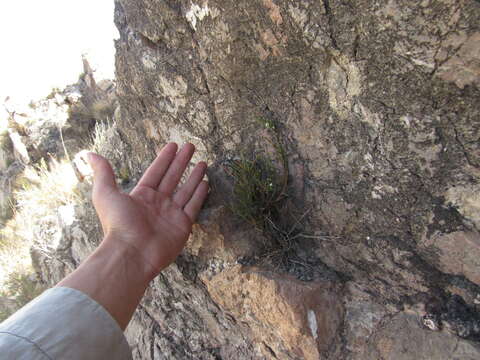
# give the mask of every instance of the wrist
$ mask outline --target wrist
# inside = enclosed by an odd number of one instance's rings
[[[156,278],[157,272],[152,265],[147,262],[138,249],[126,241],[114,235],[106,235],[100,245],[90,257],[87,261],[89,260],[102,262],[112,268],[115,273],[121,272],[130,279],[134,279],[141,284],[148,286],[149,282]]]
[[[118,323],[122,329],[125,329],[144,293],[153,277],[152,272],[139,257],[136,250],[129,245],[115,239],[106,238],[102,243],[77,269],[58,284],[58,286],[69,287],[83,292],[105,308]]]

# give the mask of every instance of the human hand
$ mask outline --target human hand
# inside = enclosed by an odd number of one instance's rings
[[[185,144],[177,154],[177,145],[173,142],[165,146],[134,188],[129,194],[122,193],[117,187],[113,171],[108,161],[99,155],[90,152],[88,158],[94,172],[93,202],[103,228],[105,238],[102,244],[106,243],[115,247],[126,246],[130,248],[146,266],[145,270],[152,279],[163,269],[173,262],[183,248],[191,232],[192,226],[208,194],[208,183],[202,180],[206,172],[207,166],[203,161],[197,164],[187,181],[174,192],[195,150],[193,144]]]

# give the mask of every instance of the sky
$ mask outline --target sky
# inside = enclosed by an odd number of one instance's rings
[[[82,70],[82,53],[86,55],[96,73],[97,80],[114,77],[114,39],[119,37],[113,22],[114,0],[0,0],[0,106],[3,111],[3,100],[8,96],[16,103],[26,103],[47,96],[53,87],[61,87],[76,82]]]

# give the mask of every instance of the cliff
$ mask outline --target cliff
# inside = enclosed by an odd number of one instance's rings
[[[480,67],[479,3],[474,1],[373,2],[309,1],[210,1],[186,2],[143,0],[120,0],[116,7],[116,22],[122,38],[117,42],[117,91],[121,107],[120,131],[131,148],[131,157],[142,156],[132,170],[138,175],[152,157],[155,148],[166,141],[193,142],[199,150],[198,159],[205,158],[212,164],[209,177],[213,192],[186,252],[154,285],[137,317],[149,330],[136,334],[137,354],[169,354],[173,358],[392,358],[478,358],[479,323],[478,302],[480,280],[479,191],[480,160],[479,133]],[[273,163],[274,186],[288,176],[288,186],[281,191],[277,215],[265,210],[253,214],[256,221],[245,221],[235,204],[245,202],[237,187],[241,176],[231,164],[262,166],[259,157]],[[249,203],[263,202],[261,195]]]
[[[125,190],[136,182],[163,142],[192,142],[197,148],[196,160],[208,160],[211,194],[184,252],[151,286],[126,333],[136,359],[473,359],[480,357],[480,107],[480,2],[471,0],[367,1],[346,2],[337,0],[291,2],[284,0],[190,1],[116,0],[115,20],[121,36],[116,43],[116,91],[118,103],[114,124],[102,131],[108,140],[96,148],[112,160]],[[53,284],[79,263],[102,237],[88,201],[88,186],[80,202],[70,206],[71,212],[53,225],[62,241],[35,257],[35,266],[44,282]]]

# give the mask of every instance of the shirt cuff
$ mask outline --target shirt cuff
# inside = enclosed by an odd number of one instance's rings
[[[102,306],[82,292],[74,289],[63,287],[54,287],[45,292],[0,324],[0,333],[6,333],[30,341],[48,357],[52,359],[90,359],[94,360],[101,359],[132,359],[130,348],[122,331],[118,324]],[[8,349],[2,349],[2,354],[8,353]]]

